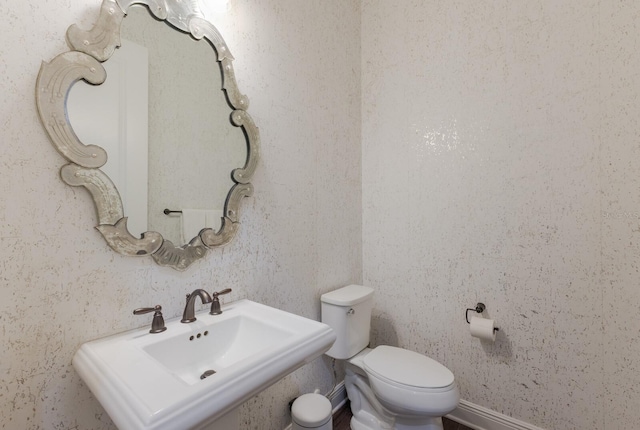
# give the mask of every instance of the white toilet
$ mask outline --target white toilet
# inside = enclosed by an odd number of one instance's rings
[[[433,359],[412,351],[389,346],[379,346],[373,349],[368,348],[370,332],[370,322],[373,305],[373,289],[365,286],[350,285],[321,295],[322,321],[334,329],[338,338],[326,355],[338,359],[348,359],[346,369],[345,384],[353,415],[351,422],[351,430],[443,430],[442,417],[457,408],[460,396],[451,371]]]

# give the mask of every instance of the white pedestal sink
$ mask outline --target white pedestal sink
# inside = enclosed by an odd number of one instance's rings
[[[328,350],[335,340],[335,335],[328,325],[247,300],[242,300],[224,306],[222,315],[213,316],[204,311],[198,314],[195,323],[183,324],[177,319],[167,322],[167,331],[157,334],[150,334],[147,328],[133,330],[83,344],[73,358],[73,366],[120,430],[165,430],[210,428],[219,419],[233,421],[239,405],[294,370],[318,357]]]

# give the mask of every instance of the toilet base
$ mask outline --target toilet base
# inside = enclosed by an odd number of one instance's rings
[[[431,418],[429,423],[421,422],[418,426],[409,424],[407,425],[396,422],[393,426],[390,427],[386,426],[382,427],[382,423],[378,422],[376,427],[371,427],[370,425],[364,424],[354,417],[350,422],[350,426],[351,430],[381,430],[379,429],[390,430],[443,430],[443,423],[442,418]],[[373,421],[369,420],[369,424]]]
[[[422,420],[419,425],[413,425],[409,423],[407,424],[403,424],[396,421],[395,430],[443,430],[443,422],[441,417],[431,417],[426,420]]]
[[[408,417],[400,416],[391,412],[379,402],[368,384],[366,376],[355,373],[349,365],[346,370],[345,381],[345,385],[353,416],[350,423],[352,430],[443,430],[442,417],[430,417],[426,416],[418,417]]]

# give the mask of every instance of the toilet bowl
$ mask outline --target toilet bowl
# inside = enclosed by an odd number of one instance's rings
[[[356,285],[351,285],[322,295],[322,321],[333,328],[337,336],[336,342],[326,354],[334,358],[347,360],[346,365],[345,384],[353,415],[350,426],[354,430],[443,430],[441,417],[456,409],[459,401],[459,393],[453,373],[437,361],[416,352],[390,346],[379,346],[373,349],[368,349],[371,311],[373,307],[373,288]]]

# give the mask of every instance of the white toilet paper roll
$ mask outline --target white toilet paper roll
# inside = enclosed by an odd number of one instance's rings
[[[491,341],[494,342],[496,337],[495,324],[494,320],[480,317],[472,316],[470,320],[470,331],[472,336],[477,338]]]

